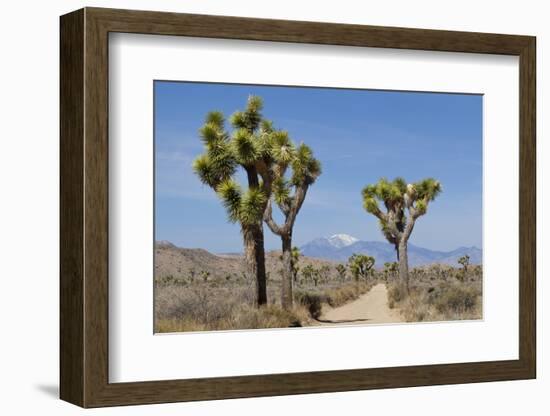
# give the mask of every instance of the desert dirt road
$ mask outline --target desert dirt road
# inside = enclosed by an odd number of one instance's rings
[[[378,283],[371,290],[354,301],[337,308],[332,308],[325,311],[318,320],[321,325],[331,325],[344,324],[346,325],[355,324],[359,325],[370,324],[391,323],[404,322],[397,311],[389,308],[387,304],[387,287],[382,283]]]

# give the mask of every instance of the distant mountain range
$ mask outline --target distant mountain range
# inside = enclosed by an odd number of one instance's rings
[[[353,253],[366,254],[374,257],[376,261],[375,267],[381,267],[386,262],[391,262],[396,261],[396,254],[394,246],[386,242],[372,241],[362,241],[356,238],[346,234],[337,234],[330,237],[316,239],[300,247],[301,254],[310,257],[341,262],[345,262]],[[482,260],[482,250],[476,247],[460,247],[451,251],[436,251],[408,244],[408,257],[410,266],[418,266],[436,263],[446,264],[450,265],[457,266],[457,261],[461,256],[470,255],[470,264],[481,264]]]

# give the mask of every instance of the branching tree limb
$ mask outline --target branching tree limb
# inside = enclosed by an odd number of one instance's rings
[[[391,182],[382,177],[376,184],[367,185],[362,191],[363,203],[365,210],[378,218],[382,232],[387,240],[395,246],[399,267],[399,276],[409,289],[408,257],[407,250],[408,241],[412,233],[417,219],[427,212],[429,203],[437,197],[442,190],[440,182],[432,178],[428,178],[408,185],[403,178],[396,178]],[[383,204],[385,212],[381,210],[379,203]]]
[[[298,214],[306,197],[308,189],[316,180],[321,173],[321,163],[313,157],[311,149],[303,143],[295,147],[288,137],[279,136],[278,151],[274,156],[275,159],[272,191],[273,200],[284,215],[284,222],[280,225],[273,219],[272,202],[268,201],[264,215],[264,221],[273,233],[281,237],[282,247],[283,275],[281,301],[283,308],[288,309],[292,308],[293,300],[292,288],[293,284],[292,247],[292,232]],[[291,170],[290,178],[284,177],[289,166]]]

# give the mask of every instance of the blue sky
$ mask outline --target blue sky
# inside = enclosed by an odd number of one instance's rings
[[[275,127],[287,130],[296,144],[302,141],[312,147],[317,158],[322,162],[323,173],[311,188],[297,219],[293,235],[295,245],[301,245],[315,238],[341,233],[350,234],[360,239],[384,241],[376,219],[362,209],[361,188],[383,177],[391,179],[399,175],[411,182],[427,177],[439,178],[443,186],[443,193],[429,206],[429,212],[418,220],[410,242],[423,247],[438,250],[451,250],[461,246],[482,246],[482,96],[474,95],[243,85],[155,81],[155,240],[168,240],[181,247],[203,248],[212,252],[242,252],[242,241],[238,225],[228,223],[224,209],[211,189],[201,184],[191,169],[192,161],[203,151],[198,132],[208,111],[220,110],[228,117],[235,111],[243,108],[250,93],[264,98],[264,116],[274,122]],[[266,249],[280,249],[280,239],[265,228]]]

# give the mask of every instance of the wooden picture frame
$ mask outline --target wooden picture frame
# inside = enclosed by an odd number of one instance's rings
[[[536,222],[535,63],[536,42],[535,37],[291,21],[92,8],[86,8],[62,16],[60,21],[61,43],[60,139],[61,145],[60,341],[60,395],[62,399],[83,407],[92,407],[345,391],[386,388],[525,379],[536,378]],[[510,55],[518,56],[520,69],[519,113],[520,127],[519,236],[519,359],[515,360],[348,370],[124,383],[110,383],[108,377],[108,105],[108,36],[110,32],[286,42]]]

